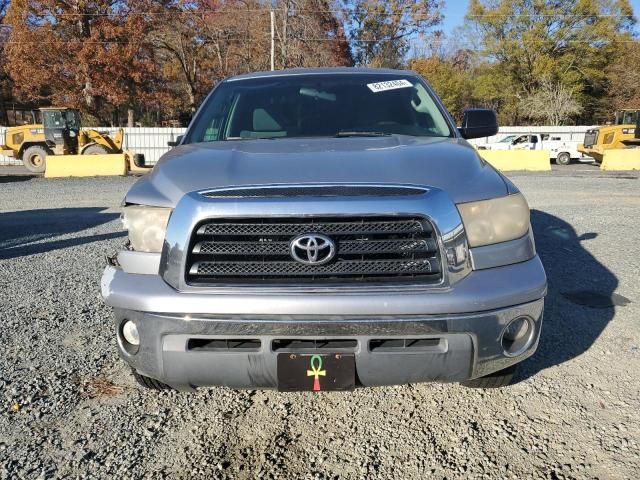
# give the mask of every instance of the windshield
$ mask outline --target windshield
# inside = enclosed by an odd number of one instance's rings
[[[211,96],[195,121],[184,143],[266,138],[316,137],[337,136],[375,136],[396,134],[415,136],[444,137],[451,136],[451,131],[442,113],[424,84],[416,77],[401,75],[359,74],[310,74],[228,81],[219,86]]]
[[[72,110],[45,110],[43,113],[43,122],[45,128],[53,128],[55,129],[68,128],[72,130],[78,130],[80,127],[80,121],[79,112]]]
[[[637,111],[620,111],[617,116],[617,124],[621,125],[628,124],[636,124],[638,113]]]
[[[510,135],[508,136],[507,136],[501,140],[500,139],[500,143],[502,143],[511,142],[515,137],[515,135]]]

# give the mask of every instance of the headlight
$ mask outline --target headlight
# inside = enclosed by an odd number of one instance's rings
[[[515,194],[503,197],[482,201],[465,203],[457,205],[463,221],[470,247],[483,246],[516,239],[525,235],[528,231],[530,220],[529,208],[522,194]]]
[[[122,217],[124,228],[128,230],[128,234],[131,245],[135,251],[146,252],[153,252],[157,253],[161,252],[169,217],[172,209],[166,208],[133,205],[124,207]]]

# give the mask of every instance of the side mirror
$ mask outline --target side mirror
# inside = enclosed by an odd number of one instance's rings
[[[531,137],[531,143],[536,144],[538,143],[538,137],[534,135],[534,136]]]
[[[468,139],[478,138],[492,136],[498,133],[498,126],[497,117],[495,111],[490,109],[468,109],[464,111],[462,124],[459,128],[459,131],[463,138]]]
[[[169,147],[173,147],[177,146],[182,143],[182,141],[184,137],[184,135],[180,135],[178,136],[177,136],[175,141],[172,140],[167,142],[167,144]]]

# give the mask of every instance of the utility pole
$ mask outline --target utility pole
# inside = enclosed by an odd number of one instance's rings
[[[287,36],[288,16],[288,12],[289,0],[284,1],[284,8],[282,30],[282,35],[280,39],[281,43],[281,60],[283,69],[287,68]]]
[[[270,59],[271,71],[275,71],[275,12],[273,9],[270,12],[271,28],[271,33],[270,31],[271,39],[271,46]]]

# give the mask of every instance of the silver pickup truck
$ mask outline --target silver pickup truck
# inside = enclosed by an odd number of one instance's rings
[[[458,382],[481,388],[508,385],[516,364],[534,353],[540,333],[547,283],[531,231],[528,205],[514,184],[481,159],[465,139],[494,135],[498,127],[493,110],[468,110],[459,129],[427,83],[410,71],[342,68],[279,71],[241,75],[221,81],[202,104],[185,135],[125,196],[122,219],[130,241],[110,259],[101,281],[103,300],[114,309],[116,338],[121,357],[132,367],[134,376],[144,387],[189,390],[202,386],[325,391],[429,381]]]

